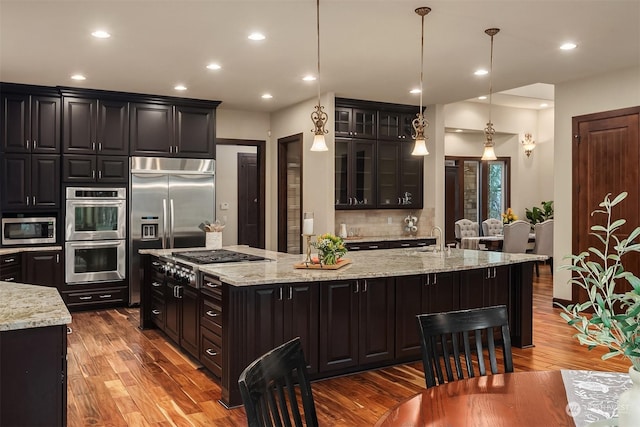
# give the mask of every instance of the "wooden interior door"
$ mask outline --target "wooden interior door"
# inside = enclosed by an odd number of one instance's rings
[[[638,166],[640,162],[640,143],[639,139],[640,123],[640,107],[625,109],[574,117],[572,122],[573,138],[573,151],[572,155],[573,169],[573,204],[572,253],[577,254],[591,247],[603,248],[598,239],[590,234],[592,225],[603,225],[607,218],[602,215],[590,215],[609,192],[614,197],[623,191],[629,192],[627,198],[614,209],[613,219],[624,218],[627,222],[617,237],[624,238],[638,225],[638,213],[640,209],[640,196],[638,192],[640,181]],[[640,257],[638,253],[632,253],[623,258],[625,269],[632,272],[636,275],[640,275]],[[587,301],[586,291],[574,285],[572,297],[574,302]],[[632,289],[625,281],[624,286],[616,291],[620,292]]]
[[[301,234],[303,189],[302,180],[302,150],[303,134],[296,134],[278,140],[278,251],[287,253],[298,254],[302,253],[302,238]]]

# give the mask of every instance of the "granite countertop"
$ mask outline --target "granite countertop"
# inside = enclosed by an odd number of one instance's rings
[[[0,281],[0,331],[16,330],[40,327],[70,324],[72,318],[59,293],[57,288],[10,282]]]
[[[7,255],[14,254],[22,252],[41,251],[48,251],[63,250],[62,246],[29,246],[27,247],[6,247],[0,248],[0,255]]]
[[[419,248],[386,249],[349,252],[345,257],[353,262],[337,270],[317,270],[297,269],[292,266],[304,260],[304,255],[294,255],[253,248],[246,246],[230,246],[225,249],[262,256],[273,260],[236,263],[197,265],[175,258],[174,260],[192,266],[202,272],[219,277],[223,282],[236,286],[242,286],[266,284],[341,280],[399,276],[464,270],[542,260],[546,260],[547,256],[527,254],[511,254],[499,252],[457,249],[434,253],[431,249]],[[174,249],[164,250],[145,249],[139,253],[172,258],[170,253],[180,251]],[[186,248],[181,251],[196,250],[206,250],[206,248]]]

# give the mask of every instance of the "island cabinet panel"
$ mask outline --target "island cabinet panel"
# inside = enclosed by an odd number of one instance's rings
[[[260,287],[249,290],[247,296],[250,309],[247,314],[247,340],[250,354],[257,357],[269,351],[275,347],[296,337],[300,336],[309,371],[311,375],[318,371],[318,322],[319,288],[314,282],[307,284],[294,284]]]
[[[393,278],[376,278],[374,279],[365,279],[360,281],[358,292],[359,300],[359,354],[358,365],[393,360],[395,354],[394,347],[395,339],[394,335],[395,313],[395,287]]]
[[[0,426],[66,426],[67,398],[67,364],[66,360],[67,348],[66,325],[53,326],[5,331],[0,332],[0,414]]]
[[[180,339],[180,301],[177,293],[180,287],[171,281],[167,280],[165,290],[166,299],[165,304],[165,327],[164,331],[174,342],[179,343]]]
[[[394,356],[394,312],[395,308],[394,283],[392,278],[380,278],[333,282],[322,284],[320,295],[320,372],[347,370],[356,366],[393,360]]]
[[[216,279],[204,276],[203,285],[201,289],[200,308],[200,361],[206,367],[218,378],[222,377],[223,356],[222,351],[223,322],[222,317],[223,312],[222,305],[222,284]]]
[[[16,253],[14,254],[8,254],[0,256],[0,280],[10,282],[23,282],[22,277],[22,258],[20,253]]]
[[[396,277],[396,314],[395,323],[396,345],[396,360],[416,360],[421,354],[419,330],[416,316],[420,314],[432,313],[455,310],[459,309],[459,274],[455,272],[444,272],[423,275]]]
[[[510,275],[509,266],[499,266],[480,269],[467,270],[461,273],[460,286],[460,309],[467,309],[492,306],[495,305],[506,305],[510,309]]]
[[[200,318],[199,303],[199,296],[197,289],[186,286],[180,288],[181,296],[180,339],[180,345],[194,357],[199,357],[200,328],[199,327]]]

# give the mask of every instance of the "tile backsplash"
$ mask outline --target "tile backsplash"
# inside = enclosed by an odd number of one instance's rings
[[[335,210],[335,224],[336,228],[335,233],[339,233],[341,224],[345,224],[350,237],[392,237],[415,236],[423,237],[430,236],[434,221],[434,209],[418,209],[414,210],[400,209],[394,209],[392,210],[355,210],[351,211],[341,210]],[[418,218],[417,225],[417,231],[414,235],[405,231],[405,219],[409,214]]]

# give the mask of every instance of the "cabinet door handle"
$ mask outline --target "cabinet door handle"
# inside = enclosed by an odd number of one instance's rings
[[[60,260],[60,255],[58,254],[56,254],[56,263],[59,264]]]
[[[364,282],[363,293],[366,293],[367,291],[368,284],[366,279]]]
[[[156,282],[152,282],[152,286],[155,287],[160,287],[163,285],[160,283]]]
[[[210,310],[206,312],[207,316],[211,317],[215,317],[219,316],[219,314],[211,310]]]
[[[289,288],[289,300],[292,300],[293,298],[293,293],[291,285]]]
[[[361,249],[360,246],[352,246],[348,249],[351,250],[359,250]]]
[[[359,282],[356,282],[356,289],[354,293],[359,293]]]
[[[10,278],[1,279],[8,282],[9,282],[17,280],[14,278],[16,277],[8,277]]]
[[[153,311],[152,309],[152,314],[157,316],[158,315],[162,312],[161,311],[156,309],[154,309]]]
[[[99,171],[98,176],[99,179],[102,179],[102,171]]]
[[[73,332],[71,327],[67,327],[67,332],[68,336],[69,334],[73,334],[71,333]]]
[[[400,246],[403,247],[408,247],[411,245],[408,243],[401,243]]]
[[[36,196],[32,196],[32,205],[35,206],[36,204]]]
[[[92,296],[82,296],[78,298],[81,300],[91,300],[92,298]]]
[[[370,244],[369,249],[379,249],[379,246],[377,245],[371,245]]]
[[[95,170],[92,170],[92,179],[95,179],[95,174],[96,176],[95,171]]]
[[[283,300],[283,290],[281,286],[279,289],[279,300]]]
[[[212,288],[217,288],[221,286],[221,284],[219,283],[205,282],[205,286]]]
[[[15,260],[15,258],[7,258],[9,259],[4,259],[4,263],[8,263],[16,261]]]
[[[214,350],[209,348],[204,351],[208,354],[206,355],[212,356],[212,357],[217,355],[218,353],[214,351],[212,351]]]
[[[437,276],[434,272],[433,277],[433,283],[431,284],[436,285],[437,283]]]
[[[30,203],[28,202],[30,202],[29,197],[28,195],[26,198],[26,204],[28,207]]]
[[[175,151],[174,151],[176,154],[179,153],[179,148],[176,144],[175,149]]]
[[[37,140],[33,140],[32,148],[35,149],[37,148]]]
[[[104,295],[100,295],[99,298],[103,299],[110,298],[113,296],[110,294],[102,294]]]
[[[92,142],[92,150],[95,151],[96,149],[96,143],[94,142]]]
[[[101,141],[98,145],[98,151],[102,151],[102,144]]]
[[[428,286],[431,284],[430,281],[430,275],[428,274],[427,273],[426,278],[425,284]]]
[[[25,142],[25,146],[28,151],[29,149],[29,142],[28,138]]]

